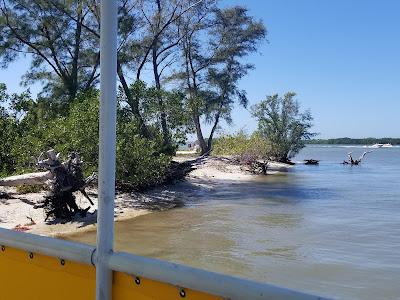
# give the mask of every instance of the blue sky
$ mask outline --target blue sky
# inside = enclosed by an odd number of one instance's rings
[[[261,46],[259,54],[251,56],[250,60],[257,66],[255,70],[241,82],[241,86],[246,89],[251,103],[255,103],[270,94],[292,91],[296,92],[303,107],[311,110],[314,116],[314,131],[319,132],[322,138],[348,136],[352,137],[383,136],[400,137],[399,115],[400,107],[400,1],[322,0],[261,0],[234,1],[230,0],[223,3],[245,5],[254,16],[263,20],[267,26],[269,43],[265,43]],[[246,127],[250,132],[257,126],[246,111],[237,109],[234,113],[236,127]]]
[[[268,42],[264,42],[257,53],[248,58],[257,68],[241,81],[240,86],[247,91],[251,104],[257,103],[267,95],[289,91],[296,92],[303,108],[310,109],[314,117],[314,131],[320,133],[320,138],[341,137],[382,137],[387,136],[400,137],[399,115],[400,109],[400,1],[394,0],[371,1],[363,0],[245,0],[223,0],[223,5],[245,5],[252,15],[264,21],[268,30]],[[22,91],[18,83],[28,64],[26,59],[13,64],[6,70],[0,70],[0,82],[5,82],[10,91]],[[242,108],[236,108],[233,112],[234,127],[224,126],[224,132],[230,132],[243,128],[250,132],[256,128],[256,122],[251,118],[250,113]],[[32,91],[37,93],[37,88],[33,87]]]

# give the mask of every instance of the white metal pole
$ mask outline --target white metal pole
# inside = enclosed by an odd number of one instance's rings
[[[116,84],[117,62],[117,0],[101,0],[100,48],[100,86],[101,90],[100,97],[99,152],[99,199],[97,223],[96,277],[96,300],[109,300],[112,296],[112,272],[108,265],[108,260],[113,251],[114,219],[115,175],[115,169],[116,119]]]

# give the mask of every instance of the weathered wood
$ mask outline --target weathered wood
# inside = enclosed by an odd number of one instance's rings
[[[0,199],[11,199],[12,198],[8,193],[4,192],[0,192]]]
[[[42,153],[37,160],[37,167],[48,171],[18,175],[0,179],[0,186],[17,186],[24,185],[47,184],[50,190],[41,202],[34,206],[34,208],[44,208],[46,215],[46,219],[52,218],[71,219],[77,212],[84,216],[90,207],[83,209],[79,208],[75,200],[74,192],[79,191],[87,198],[92,206],[94,204],[85,191],[85,187],[92,182],[96,177],[95,173],[85,179],[81,168],[82,162],[77,153],[71,153],[65,162],[60,162],[60,154],[51,149],[45,153]]]
[[[306,166],[307,165],[317,165],[319,164],[319,160],[311,159],[306,159],[304,161]]]
[[[373,152],[374,151],[365,151],[359,158],[354,160],[352,156],[352,152],[349,152],[348,155],[348,160],[343,161],[343,164],[355,165],[359,165],[364,158],[366,154]]]
[[[0,186],[10,186],[31,185],[39,185],[44,184],[49,180],[53,178],[53,174],[49,171],[45,171],[47,172],[41,172],[31,173],[20,175],[12,176],[0,179]]]

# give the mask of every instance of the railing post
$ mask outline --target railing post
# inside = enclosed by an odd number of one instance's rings
[[[101,0],[100,50],[100,87],[101,91],[100,95],[99,140],[99,180],[98,187],[99,198],[97,224],[96,274],[96,300],[107,300],[111,299],[112,291],[112,271],[108,266],[108,259],[112,253],[113,249],[114,221],[115,176],[115,164],[116,124],[116,83],[117,61],[117,0]]]

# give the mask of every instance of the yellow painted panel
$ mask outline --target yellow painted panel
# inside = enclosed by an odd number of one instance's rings
[[[56,258],[5,247],[0,250],[0,299],[12,300],[16,299],[43,300],[62,300],[66,299],[81,300],[95,299],[95,267],[67,261]],[[126,300],[131,299],[140,300],[167,299],[211,300],[223,298],[213,296],[200,292],[178,287],[144,278],[139,278],[126,274],[118,272],[114,272],[113,279],[113,300]]]
[[[7,300],[15,300],[29,299],[34,300],[95,299],[95,267],[66,261],[63,266],[60,259],[41,255],[35,253],[31,254],[28,252],[5,247],[5,249],[0,251],[0,298]]]
[[[113,285],[113,299],[122,300],[134,299],[147,300],[151,300],[155,299],[159,300],[176,299],[205,300],[223,299],[222,298],[213,296],[200,292],[182,288],[167,284],[147,279],[133,277],[129,275],[118,272],[114,272]]]

